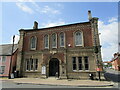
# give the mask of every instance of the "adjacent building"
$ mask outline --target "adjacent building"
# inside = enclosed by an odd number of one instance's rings
[[[94,17],[91,16],[91,11],[88,11],[89,22],[83,22],[65,25],[52,27],[46,28],[38,28],[38,24],[35,20],[34,24],[33,29],[23,29],[19,30],[20,34],[20,39],[18,45],[17,64],[17,71],[19,72],[19,76],[22,77],[40,77],[44,78],[55,77],[64,78],[83,79],[88,79],[90,73],[94,75],[95,79],[97,76],[97,70],[95,69],[102,68],[102,63],[100,45],[98,27],[98,18]]]
[[[17,45],[15,44],[14,46],[13,53],[12,55],[12,47],[14,45],[11,44],[3,44],[5,45],[0,45],[0,77],[8,77],[9,75],[9,73],[13,72],[16,68],[17,52]],[[10,66],[10,64],[12,60],[12,64]],[[10,68],[11,66],[11,70]],[[12,59],[11,57],[12,56]]]
[[[109,62],[112,64],[112,68],[115,70],[120,71],[120,53],[118,52],[119,53],[115,53],[113,59]]]

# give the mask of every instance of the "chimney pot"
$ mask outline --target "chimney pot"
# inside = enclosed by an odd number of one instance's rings
[[[88,19],[91,20],[92,18],[91,12],[92,11],[88,10]]]

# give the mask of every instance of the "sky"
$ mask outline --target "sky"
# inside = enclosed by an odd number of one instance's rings
[[[33,25],[34,21],[37,21],[39,25],[39,28],[49,27],[61,25],[76,23],[83,22],[87,22],[88,20],[88,10],[91,10],[93,18],[94,17],[98,17],[99,19],[98,25],[100,36],[100,43],[102,46],[102,57],[103,61],[108,61],[112,59],[115,52],[118,52],[118,3],[116,2],[34,2],[34,0],[28,0],[33,2],[23,2],[23,0],[19,0],[16,2],[2,2],[2,6],[0,2],[0,4],[1,10],[0,8],[1,15],[0,19],[2,19],[2,22],[0,22],[0,30],[2,33],[2,38],[0,38],[1,41],[0,44],[7,44],[12,43],[12,38],[14,34],[15,36],[15,43],[17,43],[19,39],[19,30],[23,28],[24,29],[29,29],[33,28]]]

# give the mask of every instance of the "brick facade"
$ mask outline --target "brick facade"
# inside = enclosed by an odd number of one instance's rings
[[[112,68],[115,70],[120,71],[120,53],[116,53],[115,52],[114,57],[110,62],[112,64]]]
[[[16,63],[17,63],[17,45],[15,44],[15,46],[14,46],[14,51],[13,51],[13,54],[11,54],[12,44],[5,44],[5,45],[0,45],[0,47],[2,49],[1,51],[2,51],[2,53],[0,53],[0,77],[8,77],[9,76],[9,73],[11,73],[14,72],[16,70]],[[2,71],[2,68],[1,68],[2,66],[5,67],[4,70]],[[10,70],[10,63],[11,63],[11,70]],[[4,56],[4,61],[2,60]],[[11,57],[12,57],[12,60],[11,60]],[[2,72],[4,72],[2,73]],[[12,63],[11,62],[12,62]]]
[[[78,23],[66,25],[40,29],[36,28],[27,30],[21,29],[20,32],[20,38],[18,46],[17,69],[19,71],[19,75],[25,77],[43,77],[48,78],[49,76],[50,71],[49,70],[50,68],[49,63],[52,59],[56,59],[59,60],[59,78],[67,78],[84,79],[88,79],[89,77],[89,73],[93,73],[96,78],[96,68],[97,68],[96,64],[96,60],[100,60],[98,61],[101,62],[101,53],[99,49],[99,51],[96,58],[96,52],[95,54],[94,49],[95,45],[100,46],[97,26],[98,18],[93,18],[88,22]],[[26,71],[26,59],[33,59],[37,58],[38,60],[38,70],[36,71]],[[75,58],[82,57],[82,67],[83,67],[81,71],[77,69],[75,72],[73,69],[72,57],[77,57]],[[83,45],[81,46],[75,46],[75,33],[78,31],[82,32],[83,36],[82,42],[83,40]],[[36,47],[36,49],[35,50],[31,50],[30,44],[30,40],[32,36],[35,36],[37,40]],[[57,37],[57,48],[52,48],[51,42],[52,44],[51,37],[53,33],[56,33]],[[62,31],[65,35],[65,47],[60,47],[60,34]],[[44,48],[44,36],[47,35],[49,36],[49,48],[47,49]],[[88,60],[89,66],[89,70],[85,70],[85,62],[84,58],[87,56],[89,58]],[[45,66],[45,74],[42,74],[42,67]],[[78,63],[77,66],[78,68]]]

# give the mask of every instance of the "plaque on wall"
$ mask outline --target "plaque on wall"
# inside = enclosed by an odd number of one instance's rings
[[[46,66],[42,66],[42,74],[46,74]]]

